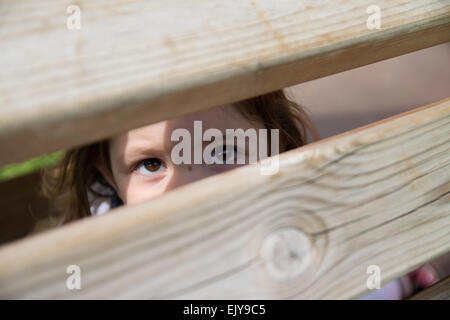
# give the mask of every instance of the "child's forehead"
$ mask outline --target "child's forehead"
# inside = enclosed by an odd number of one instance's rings
[[[248,129],[246,128],[256,127],[238,111],[234,105],[229,104],[211,108],[177,118],[163,121],[136,129],[130,131],[131,135],[145,136],[147,132],[155,134],[159,131],[164,131],[165,134],[170,133],[174,130],[179,129],[186,129],[194,134],[194,126],[196,121],[201,121],[201,126],[203,131],[211,128],[215,128],[225,132],[225,129],[234,129],[239,128]]]
[[[249,128],[255,128],[255,124],[246,119],[236,108],[233,104],[226,105],[215,107],[174,119],[163,121],[129,131],[121,135],[114,137],[111,141],[113,148],[118,147],[125,148],[126,152],[133,150],[138,147],[153,145],[167,144],[168,148],[171,144],[171,135],[174,130],[179,129],[187,129],[194,137],[194,127],[195,121],[201,121],[201,125],[202,135],[205,130],[212,128],[218,129],[225,133],[227,129],[234,129],[241,128],[245,130]]]
[[[167,121],[167,127],[175,129],[180,128],[193,129],[194,125],[194,121],[202,121],[202,129],[216,128],[222,130],[229,128],[248,128],[252,126],[250,122],[238,111],[234,105],[229,104],[211,108],[194,113],[189,114],[178,118]]]

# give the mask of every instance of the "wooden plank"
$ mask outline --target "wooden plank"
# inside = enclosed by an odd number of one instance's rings
[[[375,265],[381,269],[381,285],[450,250],[450,97],[444,101],[295,150],[279,155],[280,171],[273,175],[261,175],[257,166],[247,166],[202,180],[169,192],[160,198],[138,205],[117,209],[108,214],[78,221],[63,227],[0,247],[0,298],[297,298],[355,298],[367,292],[368,266]],[[81,267],[81,290],[66,289],[66,269],[70,264]]]
[[[146,124],[238,100],[445,42],[450,41],[450,2],[438,0],[379,0],[375,3],[381,10],[381,29],[368,30],[366,9],[374,2],[357,0],[315,1],[282,0],[274,2],[267,0],[231,1],[209,0],[186,1],[182,0],[122,1],[101,0],[79,3],[81,11],[81,30],[68,30],[66,9],[74,1],[64,0],[29,1],[0,0],[0,151],[0,165],[21,160],[32,156],[94,141]]]
[[[442,280],[430,287],[423,290],[412,297],[411,296],[410,300],[450,300],[450,276]]]

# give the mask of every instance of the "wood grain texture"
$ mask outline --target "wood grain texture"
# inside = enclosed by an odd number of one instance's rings
[[[410,300],[450,300],[450,277],[447,277],[447,278],[440,281],[432,286],[428,288],[423,290],[412,297],[411,296]]]
[[[380,30],[368,30],[366,23],[369,15],[366,11],[372,0],[309,1],[287,0],[274,1],[262,0],[195,0],[113,1],[109,0],[87,1],[58,0],[32,1],[0,0],[0,165],[40,154],[91,142],[143,125],[238,100],[445,42],[450,41],[450,3],[446,0],[379,0],[375,3],[381,8],[382,26]],[[66,29],[67,7],[76,3],[81,9],[81,30]]]
[[[372,265],[380,267],[382,285],[450,250],[450,98],[441,102],[282,154],[279,159],[280,171],[273,175],[261,175],[258,166],[247,166],[202,180],[169,192],[160,198],[138,205],[117,209],[106,215],[85,219],[57,229],[0,247],[0,298],[231,298],[235,299],[280,298],[356,298],[367,292],[367,268]],[[81,290],[67,290],[66,285],[66,268],[73,264],[80,266],[82,279]]]

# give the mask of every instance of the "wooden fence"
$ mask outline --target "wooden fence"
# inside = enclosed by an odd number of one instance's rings
[[[121,208],[108,215],[86,219],[0,247],[0,297],[5,298],[319,298],[357,298],[366,292],[367,266],[378,265],[381,270],[383,284],[450,250],[450,102],[448,98],[428,106],[282,154],[278,174],[263,176],[255,166],[247,166],[182,187],[150,202]],[[243,1],[91,1],[81,3],[81,29],[68,30],[66,25],[68,1],[24,1],[2,0],[0,4],[0,79],[0,165],[48,152],[93,142],[136,127],[238,100],[445,42],[450,41],[450,3],[446,1],[420,0],[378,0],[382,22],[381,29],[370,30],[367,25],[369,1]],[[83,283],[81,290],[68,290],[66,268],[74,264],[81,266]],[[440,294],[449,287],[447,282],[433,289]]]

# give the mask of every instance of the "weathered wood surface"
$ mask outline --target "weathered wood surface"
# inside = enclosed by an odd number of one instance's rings
[[[379,266],[383,284],[450,250],[450,98],[438,103],[335,137],[280,155],[280,171],[274,175],[261,175],[257,166],[247,166],[176,189],[153,201],[116,210],[106,215],[85,219],[63,227],[0,247],[0,298],[309,298],[355,298],[367,292],[367,268],[372,265]],[[66,267],[77,264],[81,269],[81,290],[67,290],[66,285]]]
[[[450,300],[450,276],[446,278],[435,284],[429,288],[427,288],[410,298],[412,300]]]
[[[450,2],[446,0],[379,0],[375,3],[381,10],[381,29],[369,30],[367,26],[367,9],[374,1],[348,0],[319,1],[273,0],[197,0],[112,1],[108,0],[74,2],[67,0],[24,1],[0,0],[0,165],[21,160],[32,156],[98,140],[132,128],[216,105],[227,103],[445,42],[450,41]],[[66,26],[68,5],[78,4],[81,10],[81,29],[69,30]]]

